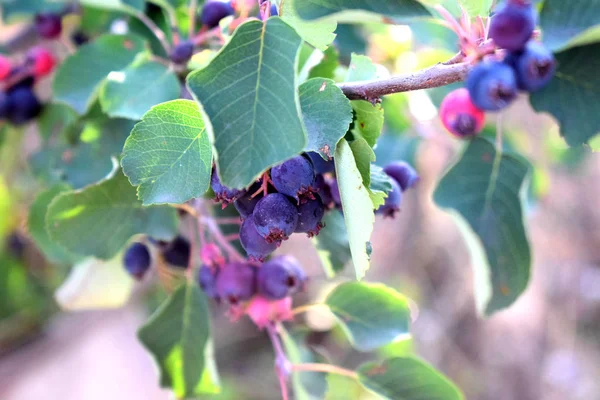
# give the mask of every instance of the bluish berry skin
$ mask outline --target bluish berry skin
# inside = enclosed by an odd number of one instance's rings
[[[519,51],[523,50],[526,44],[531,38],[535,27],[536,21],[535,11],[532,4],[525,4],[528,2],[514,1],[510,1],[498,8],[491,20],[489,32],[489,38],[493,39],[495,44],[499,47],[511,51]]]
[[[35,26],[37,31],[40,36],[46,39],[54,39],[60,36],[62,29],[62,21],[61,16],[56,14],[50,13],[43,13],[35,16]]]
[[[246,263],[230,263],[223,266],[220,271],[216,280],[216,294],[221,300],[231,305],[236,305],[243,301],[248,300],[256,294],[256,268]]]
[[[483,110],[490,111],[498,111],[508,106],[516,97],[518,90],[516,76],[514,70],[508,65],[502,62],[488,60],[480,63],[473,68],[467,79],[466,85],[473,103],[477,107]]]
[[[275,4],[272,4],[270,10],[270,15],[273,16],[278,16],[278,13],[277,8]]]
[[[205,293],[208,297],[217,300],[219,299],[216,283],[219,274],[217,269],[202,265],[198,273],[198,282],[200,286]]]
[[[260,184],[256,183],[250,187],[247,191],[234,202],[234,205],[243,220],[250,216],[253,212],[257,203],[263,198],[262,194],[260,193],[253,197],[252,198],[253,194],[257,192],[260,188]]]
[[[280,193],[273,193],[266,196],[259,201],[256,206],[253,213],[253,219],[258,233],[268,242],[278,242],[289,238],[296,228],[298,221],[298,209],[286,196]]]
[[[299,200],[305,200],[312,197],[312,193],[314,189],[315,174],[312,163],[307,158],[300,156],[296,156],[271,169],[271,178],[274,186],[278,192]]]
[[[11,110],[12,106],[11,108],[10,98],[4,91],[0,91],[0,119],[7,119],[10,114]]]
[[[39,115],[42,109],[42,106],[31,88],[25,87],[18,87],[10,90],[8,94],[9,98],[10,111],[8,117],[10,122],[15,125],[21,125],[30,121]]]
[[[171,265],[175,267],[183,268],[187,268],[189,264],[191,248],[189,241],[185,237],[178,236],[170,243],[166,247],[163,251],[163,256],[166,262]]]
[[[192,41],[182,41],[174,48],[169,56],[170,60],[177,64],[184,64],[188,62],[191,58],[193,54],[194,49],[194,45]]]
[[[277,249],[279,242],[268,243],[258,232],[255,225],[253,216],[251,215],[245,219],[240,229],[240,241],[250,260],[257,261],[264,261],[264,259]]]
[[[397,212],[399,212],[402,199],[402,191],[398,183],[393,179],[391,180],[393,188],[388,194],[388,196],[385,200],[385,204],[378,209],[377,209],[376,213],[382,215],[386,217],[394,218]]]
[[[229,1],[225,2],[217,0],[209,1],[204,5],[202,12],[201,19],[202,24],[206,26],[210,29],[217,27],[222,19],[226,17],[234,14],[235,12]]]
[[[279,256],[265,263],[258,269],[257,278],[257,282],[258,292],[265,297],[273,300],[282,299],[297,292],[303,288],[307,279],[304,271],[296,259],[289,256]]]
[[[308,237],[312,237],[318,235],[319,231],[323,227],[322,220],[325,211],[325,207],[319,195],[317,195],[314,200],[310,200],[298,206],[298,221],[295,232],[300,233],[307,233]]]
[[[220,202],[225,206],[233,202],[238,198],[244,194],[244,190],[231,189],[221,184],[218,176],[216,170],[213,170],[211,178],[211,187],[215,194],[216,200]]]
[[[333,159],[327,161],[322,158],[318,153],[314,152],[307,152],[306,154],[312,162],[314,169],[317,174],[322,174],[331,173],[335,172],[335,164]]]
[[[315,186],[317,190],[318,194],[326,208],[330,208],[333,204],[333,198],[331,193],[331,189],[325,177],[319,174],[315,179]]]
[[[131,245],[126,251],[124,255],[124,265],[127,271],[138,280],[142,278],[149,269],[151,265],[151,257],[147,246],[142,243],[136,242]]]
[[[337,179],[334,178],[328,181],[328,182],[330,189],[331,196],[335,205],[338,207],[342,207],[341,197],[339,189],[339,186],[337,182]]]
[[[544,87],[550,82],[554,75],[556,67],[556,62],[552,52],[539,43],[531,40],[526,46],[524,51],[519,53],[513,53],[508,55],[505,62],[514,68],[516,75],[519,89],[529,92],[534,92]]]
[[[405,191],[410,188],[414,186],[419,182],[420,178],[417,172],[411,165],[404,161],[394,161],[385,166],[384,172],[398,183],[402,191]]]

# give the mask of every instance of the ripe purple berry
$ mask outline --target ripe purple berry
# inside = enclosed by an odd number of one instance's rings
[[[333,159],[327,161],[322,158],[319,153],[313,152],[309,152],[305,154],[307,155],[311,161],[314,167],[315,172],[318,174],[332,173],[335,172],[335,164]]]
[[[304,201],[309,198],[313,197],[315,176],[313,166],[309,159],[302,156],[296,156],[271,169],[271,177],[274,187],[281,193],[296,199]]]
[[[385,204],[379,208],[376,212],[377,214],[381,214],[385,217],[389,217],[394,218],[397,212],[399,212],[402,199],[402,191],[398,183],[393,179],[391,181],[393,189],[388,193],[388,196],[385,200]]]
[[[250,260],[262,261],[274,251],[278,248],[278,242],[268,243],[258,232],[255,225],[253,216],[251,215],[243,221],[240,231],[240,241]]]
[[[515,72],[510,66],[502,62],[489,60],[480,63],[472,69],[467,79],[466,85],[473,104],[480,109],[488,111],[497,111],[506,107],[514,100],[517,94],[517,84]]]
[[[163,250],[163,256],[166,262],[171,265],[176,267],[183,268],[187,268],[189,263],[191,252],[191,247],[189,241],[183,237],[178,236],[170,243]]]
[[[226,17],[234,14],[234,10],[229,1],[210,0],[205,3],[202,11],[201,20],[202,24],[205,25],[210,29],[217,27],[222,19]]]
[[[519,89],[530,92],[536,91],[548,84],[553,77],[555,72],[556,64],[553,54],[541,44],[530,40],[522,53],[512,54],[507,57],[507,63],[511,65],[514,69],[516,74]]]
[[[42,110],[42,106],[31,88],[24,86],[20,86],[10,90],[8,94],[9,98],[9,113],[8,118],[11,123],[15,125],[21,125],[26,123],[38,116]]]
[[[315,187],[317,188],[318,194],[326,208],[330,208],[333,202],[332,194],[331,189],[326,179],[323,175],[317,175],[315,179]]]
[[[238,198],[244,194],[244,190],[231,189],[221,184],[220,180],[216,171],[214,169],[211,178],[211,187],[215,194],[215,199],[223,204],[223,208],[224,207],[233,202]]]
[[[124,255],[124,265],[127,271],[138,280],[142,278],[149,269],[151,264],[151,257],[147,246],[142,243],[136,242],[131,245],[126,251]]]
[[[174,48],[169,56],[170,60],[177,64],[184,64],[188,62],[191,58],[193,54],[194,49],[194,45],[192,41],[182,41]]]
[[[257,203],[253,213],[253,219],[258,232],[266,241],[270,243],[288,239],[296,228],[298,221],[298,210],[296,206],[290,202],[286,196],[280,193],[274,193],[266,196]]]
[[[54,39],[61,35],[62,27],[62,21],[61,16],[53,13],[42,13],[35,16],[35,27],[37,31],[40,36],[46,39]]]
[[[384,172],[398,183],[402,191],[405,191],[415,185],[419,182],[420,178],[417,172],[411,165],[404,161],[394,161],[385,166]]]
[[[319,231],[323,227],[322,220],[325,211],[325,207],[319,196],[315,196],[315,200],[310,200],[298,206],[298,221],[295,232],[302,233],[302,232],[307,233],[308,237],[312,237],[318,235]]]
[[[256,269],[251,265],[243,263],[231,263],[223,266],[216,280],[216,293],[219,298],[231,305],[236,305],[243,301],[248,300],[256,294]]]
[[[6,119],[9,117],[11,110],[12,106],[11,108],[10,98],[4,91],[0,91],[0,119]]]
[[[512,0],[499,8],[491,20],[489,33],[489,37],[494,40],[495,44],[499,47],[511,51],[519,51],[523,49],[532,36],[536,21],[535,12],[532,5],[529,1],[519,0]]]
[[[275,300],[284,298],[293,294],[303,288],[307,278],[301,266],[295,258],[288,256],[279,256],[265,263],[258,269],[257,280],[258,292],[265,297]]]
[[[249,217],[253,212],[257,203],[263,198],[262,194],[260,193],[253,197],[253,196],[260,188],[260,183],[255,183],[241,196],[234,202],[234,206],[239,213],[242,219]]]
[[[216,300],[219,299],[217,288],[216,284],[219,271],[215,268],[213,268],[203,265],[198,272],[198,282],[200,286],[207,296]]]
[[[278,13],[277,8],[275,4],[272,4],[270,10],[270,15],[273,16],[278,16]]]

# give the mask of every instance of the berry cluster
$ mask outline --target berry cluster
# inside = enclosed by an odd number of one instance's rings
[[[547,85],[555,73],[555,60],[552,53],[538,42],[532,39],[536,23],[536,13],[530,0],[508,0],[496,12],[491,19],[488,36],[501,51],[486,58],[474,67],[467,78],[466,89],[459,89],[452,92],[445,98],[441,106],[440,113],[443,124],[450,133],[462,138],[472,136],[480,132],[484,124],[484,111],[498,111],[508,106],[516,97],[519,91],[534,92]]]

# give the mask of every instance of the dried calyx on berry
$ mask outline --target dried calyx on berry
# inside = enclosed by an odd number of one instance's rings
[[[316,192],[315,183],[315,175],[314,168],[311,161],[306,157],[300,156],[296,156],[276,166],[271,169],[271,178],[274,186],[278,192],[286,195],[295,199],[299,202],[305,201],[314,197],[313,193]]]
[[[288,239],[290,235],[294,232],[298,223],[298,208],[284,195],[280,193],[273,193],[266,196],[257,203],[253,213],[253,219],[258,233],[269,243],[277,243]]]
[[[222,203],[223,208],[237,199],[242,196],[245,192],[244,190],[232,189],[225,186],[221,183],[217,173],[214,168],[211,178],[211,187],[215,194],[215,200]]]

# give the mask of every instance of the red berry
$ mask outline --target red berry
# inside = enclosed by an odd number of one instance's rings
[[[474,105],[470,97],[469,92],[466,88],[460,88],[449,93],[442,102],[440,110],[440,116],[443,124],[448,131],[459,138],[463,138],[475,135],[480,132],[483,128],[485,120],[485,113]]]
[[[54,57],[51,52],[44,48],[40,47],[36,47],[27,52],[27,63],[31,66],[34,75],[38,78],[48,75],[54,68],[56,61]]]
[[[3,80],[7,78],[10,74],[12,68],[11,63],[11,62],[7,57],[0,55],[0,80]]]

